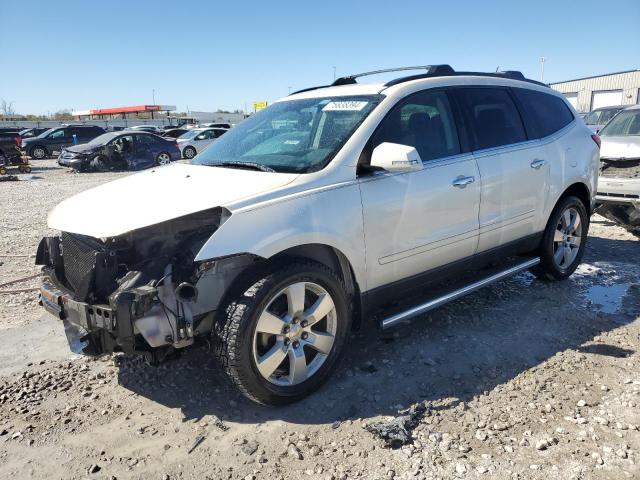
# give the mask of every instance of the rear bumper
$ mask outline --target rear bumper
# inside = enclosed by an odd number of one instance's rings
[[[635,203],[640,204],[640,179],[634,178],[608,177],[600,176],[598,180],[598,186],[596,198],[598,203],[634,204]]]

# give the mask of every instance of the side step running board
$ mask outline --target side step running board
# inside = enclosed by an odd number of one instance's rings
[[[539,258],[534,258],[524,262],[490,276],[486,278],[470,284],[424,303],[420,304],[409,309],[386,318],[382,320],[381,325],[383,329],[385,329],[434,309],[475,291],[483,287],[537,265],[541,262]]]

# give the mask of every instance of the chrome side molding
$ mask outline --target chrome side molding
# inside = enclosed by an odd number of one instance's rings
[[[497,273],[486,278],[470,284],[424,303],[418,305],[399,313],[386,318],[381,321],[381,327],[385,329],[412,318],[434,309],[475,291],[483,287],[537,265],[540,263],[540,258],[534,258]]]

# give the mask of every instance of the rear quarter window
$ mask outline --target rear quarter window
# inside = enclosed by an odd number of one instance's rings
[[[560,130],[573,121],[574,119],[573,113],[562,99],[556,96],[533,90],[515,88],[513,92],[520,103],[525,113],[525,117],[527,121],[533,123],[528,128],[533,138],[542,138],[550,135]]]

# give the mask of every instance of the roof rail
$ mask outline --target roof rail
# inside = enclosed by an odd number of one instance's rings
[[[548,84],[527,78],[519,71],[512,70],[500,72],[483,72],[461,71],[454,71],[452,68],[450,72],[442,73],[438,72],[434,73],[428,73],[404,77],[398,78],[390,81],[385,84],[385,87],[388,87],[413,80],[443,76],[478,76],[496,78],[505,78],[527,82],[543,86],[548,87]]]
[[[307,88],[291,93],[291,95],[332,86],[338,86],[356,84],[356,79],[361,77],[391,72],[414,70],[427,70],[424,73],[397,78],[386,83],[384,86],[387,87],[414,80],[445,76],[480,76],[496,78],[505,78],[527,82],[547,87],[550,85],[527,78],[519,71],[511,70],[499,72],[485,72],[455,71],[449,64],[441,64],[439,65],[413,66],[384,69],[366,72],[337,78],[332,84]]]
[[[455,72],[451,66],[442,64],[444,65],[437,65],[415,66],[391,68],[372,71],[341,77],[335,80],[330,86],[336,86],[353,84],[357,83],[355,79],[365,76],[369,76],[384,73],[412,70],[426,70],[427,74],[436,75],[446,75]]]

